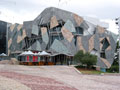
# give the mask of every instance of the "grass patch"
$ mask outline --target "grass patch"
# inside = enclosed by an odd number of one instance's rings
[[[95,70],[94,68],[89,69],[84,67],[85,66],[76,66],[77,69],[83,74],[100,74],[105,72]]]
[[[83,74],[100,74],[104,72],[93,70],[81,70],[77,69]]]

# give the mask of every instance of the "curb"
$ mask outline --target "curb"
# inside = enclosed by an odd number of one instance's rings
[[[72,67],[77,73],[82,74],[82,73],[73,66],[69,66]]]

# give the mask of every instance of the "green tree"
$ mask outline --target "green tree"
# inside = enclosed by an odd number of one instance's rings
[[[84,54],[82,50],[78,51],[74,56],[74,60],[80,63],[82,59],[83,56],[84,58]]]
[[[87,52],[88,53],[83,53],[83,51],[81,50],[79,51],[75,54],[74,59],[75,60],[78,62],[79,62],[83,65],[87,65],[88,69],[89,68],[93,65],[96,65],[97,61],[97,56],[95,55],[91,55],[91,54]]]
[[[85,52],[83,59],[82,57],[81,63],[87,65],[87,68],[89,68],[94,65],[96,65],[97,61],[97,56],[95,55],[93,55],[87,52],[86,54]]]

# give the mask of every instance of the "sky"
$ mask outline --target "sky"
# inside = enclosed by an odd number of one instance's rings
[[[120,0],[0,0],[0,20],[3,20],[12,23],[21,23],[22,25],[23,21],[25,21],[34,20],[45,8],[50,7],[55,7],[63,9],[68,11],[73,12],[79,15],[80,16],[87,16],[97,18],[101,20],[109,23],[109,30],[117,34],[118,32],[117,25],[116,27],[114,19],[120,16],[120,11],[119,13],[120,7]]]

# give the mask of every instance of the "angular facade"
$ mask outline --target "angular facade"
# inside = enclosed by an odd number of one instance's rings
[[[8,34],[8,46],[7,44],[8,51],[8,55],[10,55],[13,53],[21,52],[21,51],[25,50],[38,51],[42,51],[44,50],[51,53],[52,55],[57,54],[63,54],[72,56],[76,54],[78,52],[76,51],[82,50],[85,52],[90,52],[90,53],[98,56],[97,66],[99,66],[105,68],[109,68],[113,62],[115,47],[116,49],[116,35],[106,30],[105,29],[105,28],[98,25],[94,25],[89,22],[84,20],[83,17],[77,15],[77,14],[66,11],[57,8],[49,7],[51,8],[46,8],[41,14],[32,21],[27,21],[22,24],[24,25],[16,24],[12,25],[9,27]]]

